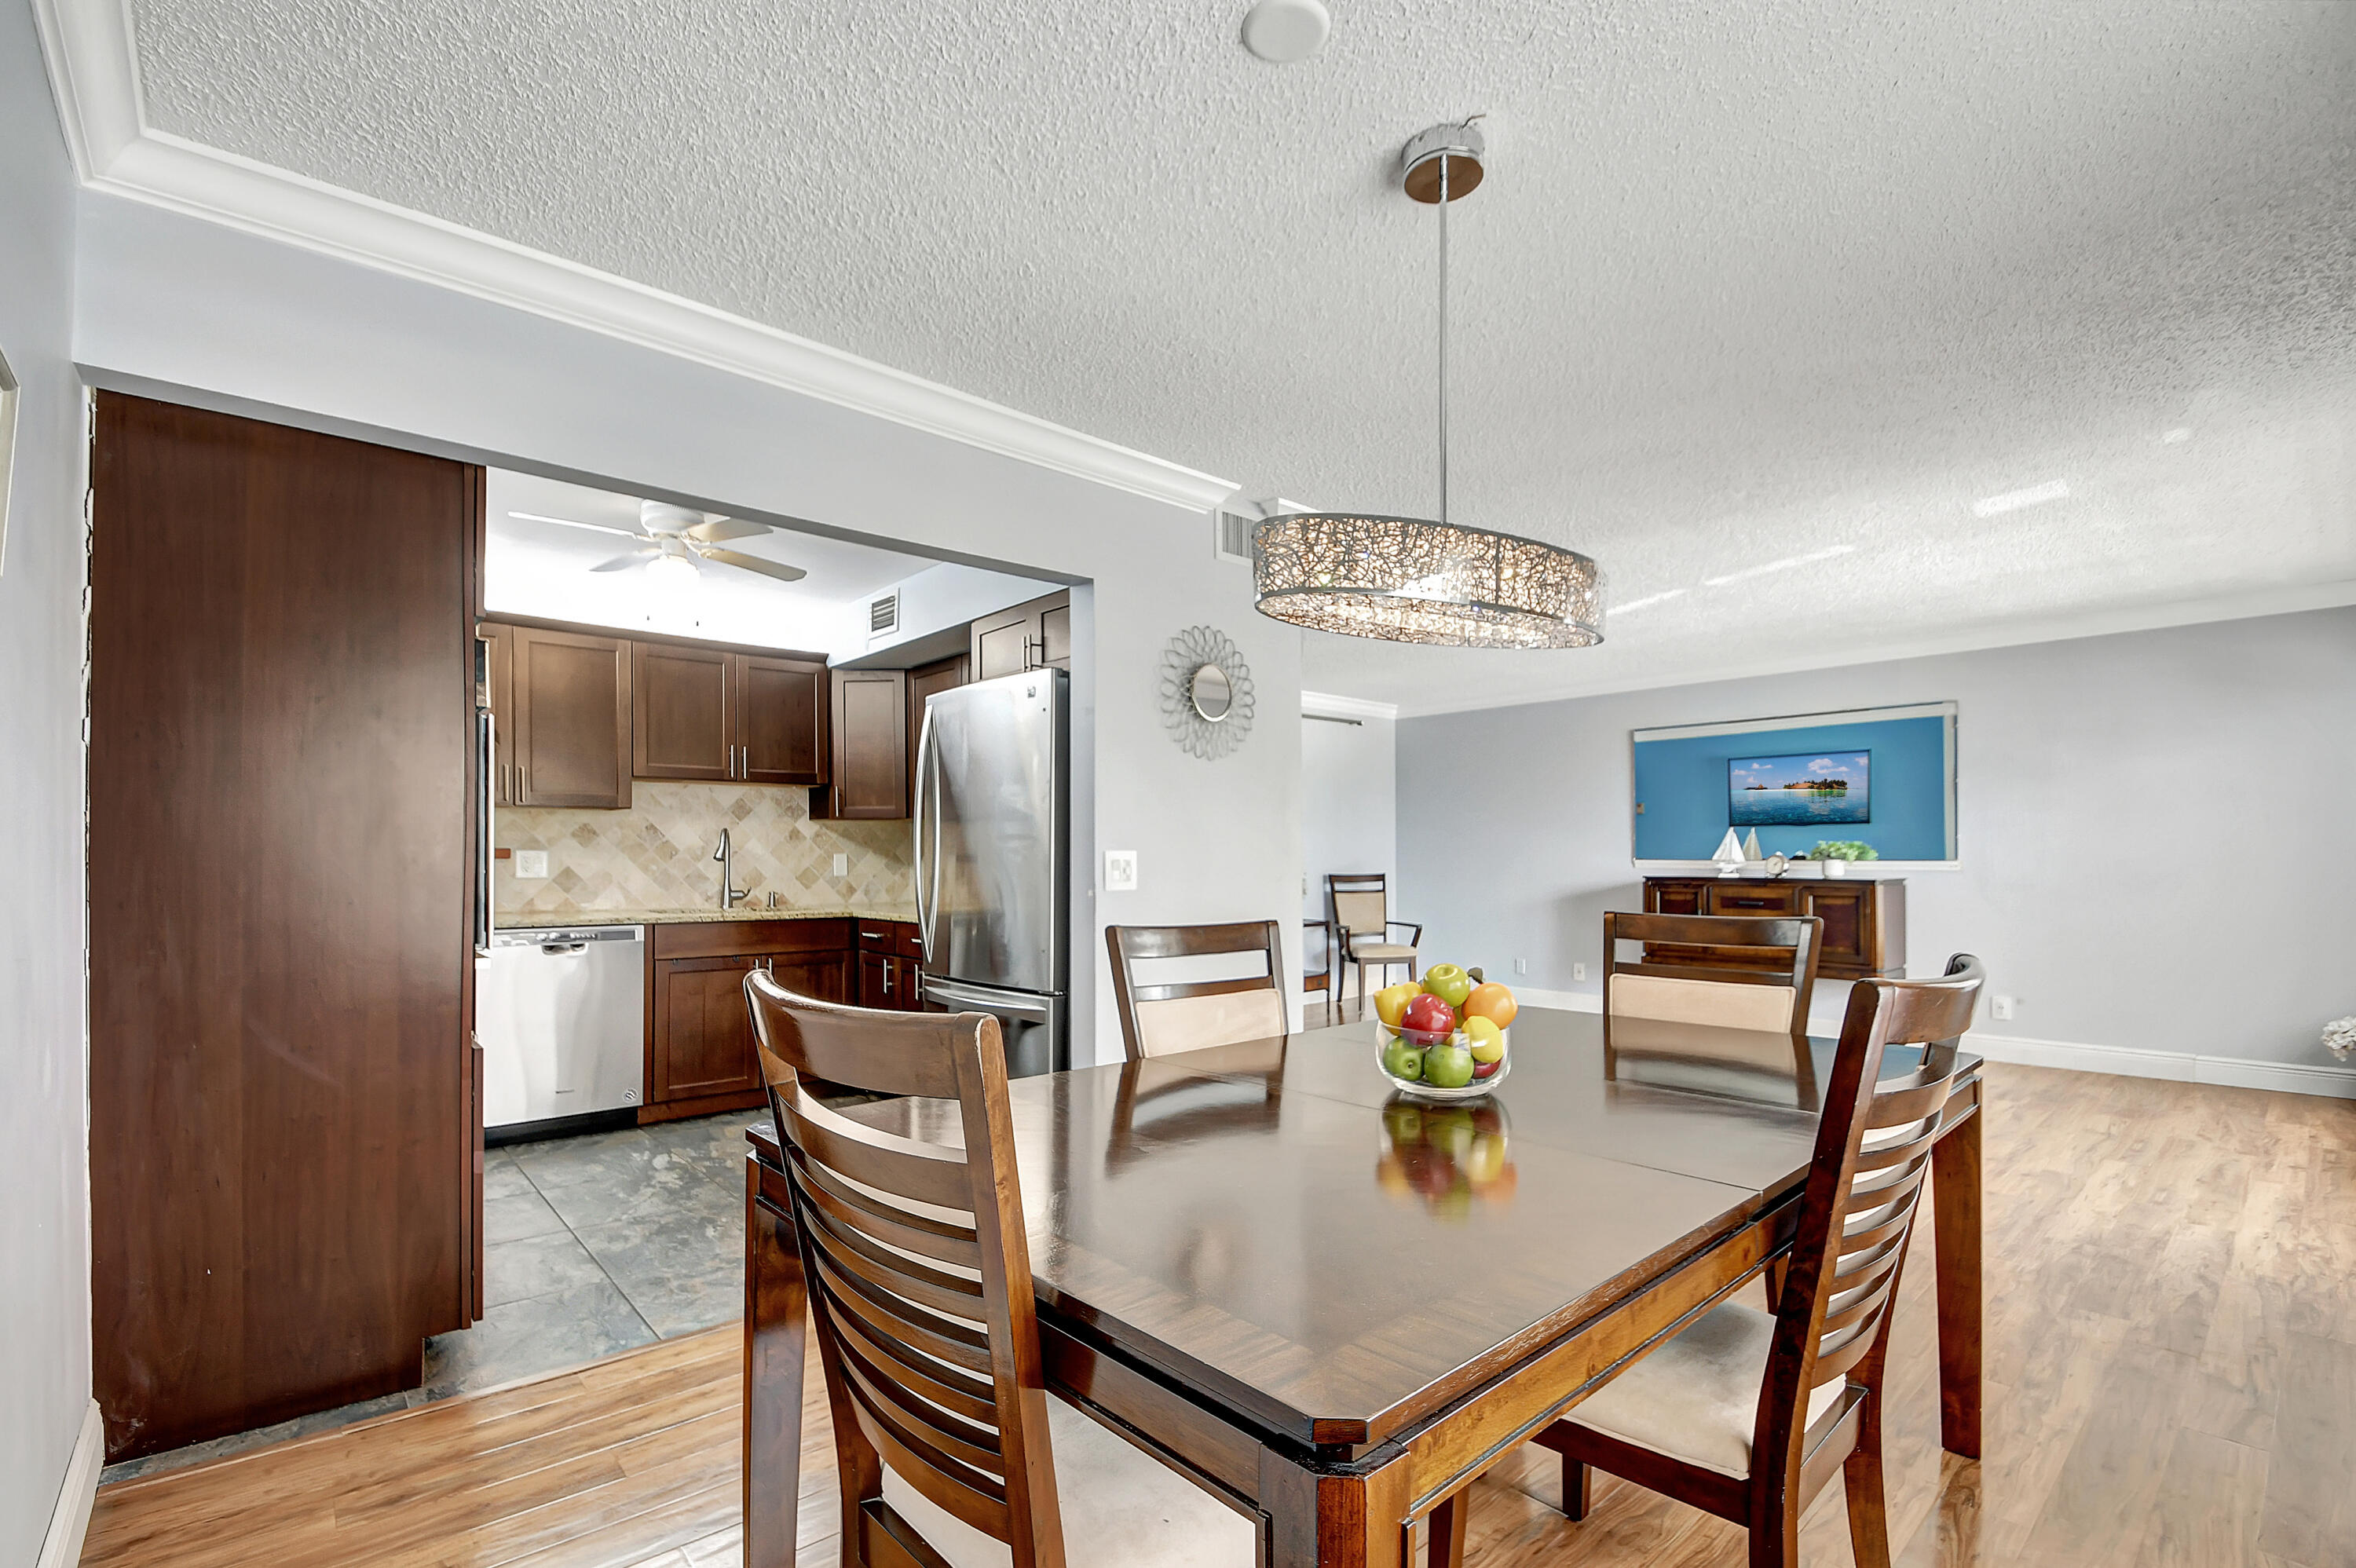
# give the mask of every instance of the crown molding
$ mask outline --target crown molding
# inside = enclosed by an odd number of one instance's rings
[[[69,147],[84,187],[134,199],[552,319],[1067,475],[1204,514],[1232,495],[1236,485],[734,315],[558,257],[148,127],[144,123],[134,43],[124,0],[34,0],[37,24]]]
[[[1395,720],[1398,713],[1398,705],[1388,702],[1323,692],[1304,690],[1301,694],[1301,708],[1304,714],[1336,718]]]

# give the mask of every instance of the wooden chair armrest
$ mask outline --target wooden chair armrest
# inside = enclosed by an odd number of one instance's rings
[[[1419,945],[1423,927],[1420,923],[1392,921],[1387,923],[1387,930],[1390,927],[1398,927],[1409,930],[1414,933],[1409,945]]]

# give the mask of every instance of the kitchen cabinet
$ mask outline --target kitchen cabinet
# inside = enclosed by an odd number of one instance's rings
[[[907,732],[905,749],[908,775],[908,798],[913,815],[915,799],[915,774],[926,699],[932,695],[965,685],[969,680],[970,656],[962,654],[908,671],[906,694]]]
[[[497,805],[516,805],[513,791],[513,638],[510,627],[486,623],[477,625],[477,638],[487,646],[487,685],[484,694],[494,717],[494,798]]]
[[[1905,884],[1903,879],[1804,879],[1796,874],[1777,880],[1749,878],[1647,877],[1644,883],[1644,909],[1653,913],[1766,917],[1815,915],[1822,923],[1818,971],[1820,978],[1844,980],[1903,975],[1906,962]],[[1646,949],[1647,960],[1724,967],[1761,962],[1756,955],[1739,949],[1665,947],[1656,944]]]
[[[857,1006],[884,1010],[920,1011],[919,988],[921,946],[916,925],[910,923],[862,920],[857,923],[857,951],[854,955]]]
[[[630,805],[632,699],[630,644],[626,639],[517,625],[508,627],[510,725],[510,805],[618,809]]]
[[[635,645],[632,773],[637,777],[810,785],[826,782],[829,669],[818,655],[757,654],[705,645],[640,639]]]
[[[830,766],[827,786],[813,795],[813,816],[846,820],[906,819],[911,810],[907,744],[906,672],[898,670],[838,670],[832,672]]]
[[[970,679],[978,681],[1041,667],[1070,668],[1071,617],[1069,592],[1066,589],[976,620],[970,624],[969,652]]]
[[[647,1101],[638,1120],[648,1123],[759,1106],[766,1097],[743,985],[747,972],[766,968],[787,988],[828,1001],[851,1001],[851,923],[842,920],[746,920],[656,924],[649,932],[647,1039]]]

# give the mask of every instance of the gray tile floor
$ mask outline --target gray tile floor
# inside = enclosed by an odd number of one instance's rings
[[[368,1417],[581,1364],[628,1349],[736,1320],[742,1314],[744,1128],[760,1117],[750,1112],[520,1145],[488,1152],[485,1172],[485,1317],[473,1327],[425,1341],[423,1387],[108,1467],[102,1479],[118,1480],[328,1430]]]

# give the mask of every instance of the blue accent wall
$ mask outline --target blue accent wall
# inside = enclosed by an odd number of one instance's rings
[[[1821,839],[1853,839],[1871,845],[1884,860],[1948,860],[1945,720],[1936,715],[1636,741],[1633,747],[1634,818],[1634,857],[1641,860],[1703,859],[1711,857],[1730,826],[1728,764],[1731,758],[1838,751],[1870,751],[1871,822],[1837,827],[1762,827],[1756,829],[1762,853],[1803,854]]]

